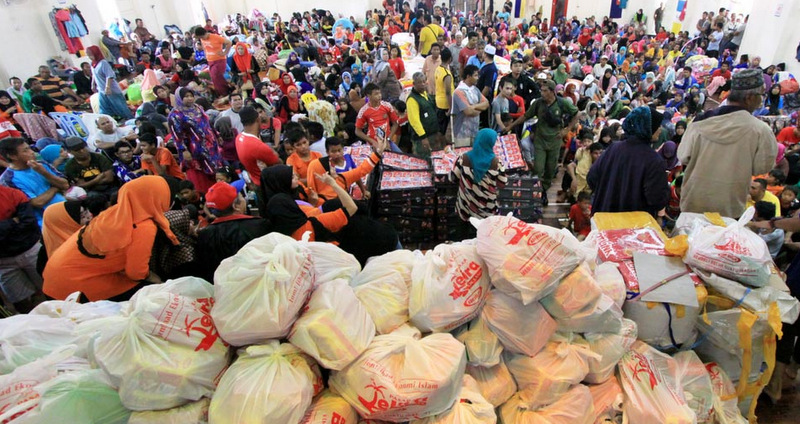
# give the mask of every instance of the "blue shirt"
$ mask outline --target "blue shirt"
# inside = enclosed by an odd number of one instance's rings
[[[474,65],[478,67],[480,69],[483,67],[484,63],[483,63],[478,59],[476,55],[474,55],[470,57],[467,62],[467,65]]]
[[[47,179],[32,168],[25,170],[16,170],[9,168],[0,176],[0,184],[21,190],[31,199],[37,197],[47,191],[51,186]],[[63,202],[66,200],[60,192],[55,194],[51,200],[41,208],[34,208],[35,210],[38,223],[41,229],[44,209],[53,204]],[[59,176],[60,174],[48,164],[42,163],[46,170],[54,175]]]

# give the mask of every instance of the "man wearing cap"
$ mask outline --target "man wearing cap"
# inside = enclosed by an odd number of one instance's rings
[[[498,70],[494,62],[494,56],[496,52],[496,48],[491,45],[486,45],[484,49],[484,64],[479,73],[479,78],[476,86],[491,105],[494,99],[494,90],[498,74]],[[481,112],[480,121],[482,127],[489,127],[490,118],[489,120],[490,111],[488,110]]]
[[[534,151],[533,159],[534,165],[533,172],[541,179],[545,193],[550,186],[556,174],[559,154],[564,139],[569,129],[575,128],[578,120],[578,110],[576,106],[564,99],[558,98],[555,93],[556,85],[553,80],[544,80],[540,85],[542,97],[534,102],[524,115],[518,118],[507,127],[509,129],[535,117],[539,118],[532,136]],[[568,115],[572,117],[570,122],[565,126],[563,118]]]
[[[70,137],[65,140],[66,148],[73,157],[66,162],[65,169],[65,173],[68,179],[78,186],[84,189],[88,193],[97,193],[109,196],[118,189],[115,179],[112,163],[107,157],[101,154],[90,152],[86,143],[81,138],[75,137]]]
[[[677,152],[678,157],[685,167],[680,206],[682,211],[699,213],[717,212],[726,217],[737,218],[744,212],[750,181],[753,176],[767,173],[774,167],[777,150],[776,138],[767,124],[750,114],[762,105],[765,91],[762,73],[754,69],[740,71],[733,75],[730,94],[727,99],[728,104],[707,112],[699,117],[688,126]]]
[[[246,202],[233,186],[223,182],[218,182],[207,190],[205,198],[205,205],[216,218],[210,225],[198,232],[196,249],[197,255],[197,276],[212,282],[214,272],[222,260],[234,255],[239,249],[252,240],[267,234],[269,230],[268,222],[264,219],[251,216],[245,214]]]
[[[592,72],[595,78],[599,80],[604,76],[606,69],[613,69],[611,65],[608,62],[608,58],[606,55],[602,55],[598,63],[594,65]]]
[[[599,88],[593,75],[589,74],[584,78],[582,83],[584,88],[583,95],[591,100],[598,100],[595,98],[598,92]]]

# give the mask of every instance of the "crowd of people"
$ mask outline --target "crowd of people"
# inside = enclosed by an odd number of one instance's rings
[[[364,182],[388,150],[428,159],[436,150],[469,147],[456,161],[450,180],[459,186],[456,211],[463,221],[497,213],[497,193],[510,174],[493,150],[500,135],[515,134],[531,175],[538,176],[546,192],[562,173],[558,200],[571,202],[568,227],[582,238],[588,234],[593,212],[648,211],[669,229],[681,212],[716,212],[736,219],[751,205],[757,213],[751,226],[763,236],[778,263],[789,268],[790,283],[800,268],[793,263],[800,241],[800,220],[791,219],[800,207],[800,130],[791,124],[776,134],[762,121],[784,117],[795,123],[798,85],[782,64],[764,66],[755,52],[738,52],[749,18],[722,10],[705,13],[693,29],[673,34],[661,26],[663,6],[654,12],[655,30],[650,32],[642,10],[627,24],[605,17],[561,17],[552,23],[540,13],[512,22],[510,0],[500,11],[460,11],[426,1],[416,5],[385,0],[382,10],[367,11],[364,17],[337,20],[330,11],[318,9],[293,15],[287,20],[255,11],[248,17],[238,13],[217,26],[210,20],[183,33],[175,27],[160,41],[138,18],[132,31],[117,21],[97,44],[86,49],[87,62],[64,79],[45,64],[30,79],[10,78],[8,90],[0,92],[0,122],[13,127],[0,142],[0,241],[0,284],[5,305],[23,313],[46,297],[61,299],[78,290],[85,300],[127,299],[140,287],[178,276],[197,275],[212,281],[215,267],[250,240],[274,230],[293,237],[336,243],[362,261],[399,247],[395,229],[372,218],[365,204],[375,193]],[[99,113],[92,136],[33,140],[15,121],[20,113],[46,113],[85,109],[89,103]],[[373,153],[358,164],[344,149],[361,142]],[[419,72],[407,72],[407,49],[425,58]],[[397,33],[412,33],[417,43],[409,48],[391,42]],[[507,73],[499,71],[498,58],[510,63]],[[788,362],[789,348],[778,361]]]

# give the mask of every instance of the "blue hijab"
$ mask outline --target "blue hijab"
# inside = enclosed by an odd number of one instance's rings
[[[647,106],[641,106],[632,110],[626,117],[623,123],[623,130],[627,135],[632,136],[645,140],[650,140],[652,135],[651,114],[650,108]]]
[[[348,72],[343,72],[341,75],[342,79],[342,83],[340,85],[345,91],[345,93],[348,93],[351,87],[351,85],[353,81],[352,75]],[[349,83],[345,81],[345,77],[347,77],[350,81],[350,83]]]
[[[62,148],[61,144],[50,144],[40,151],[40,155],[43,161],[44,161],[50,165],[60,156]],[[58,167],[60,172],[64,172],[65,162],[67,161],[63,161]]]
[[[473,148],[466,154],[469,158],[472,165],[473,174],[476,182],[482,180],[488,170],[495,156],[493,149],[496,141],[498,137],[498,133],[491,129],[485,128],[480,130],[477,134],[473,144]]]

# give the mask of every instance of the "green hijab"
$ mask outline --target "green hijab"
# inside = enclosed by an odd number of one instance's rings
[[[569,74],[566,73],[566,64],[560,64],[556,70],[553,75],[553,79],[556,84],[564,85],[569,78]]]

